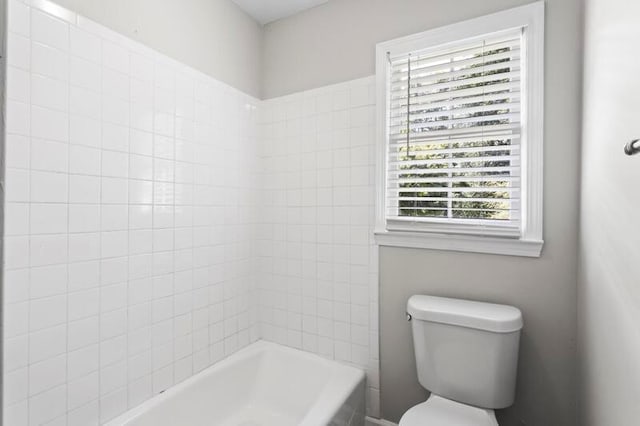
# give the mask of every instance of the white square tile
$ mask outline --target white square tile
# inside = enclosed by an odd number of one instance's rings
[[[90,61],[73,56],[70,58],[69,71],[69,79],[71,84],[74,85],[97,92],[101,92],[101,79],[102,71],[100,66]]]
[[[128,204],[128,183],[126,179],[119,178],[103,177],[101,180],[101,201],[105,204]]]
[[[146,375],[130,383],[128,388],[129,400],[129,406],[136,406],[141,403],[153,396],[152,389],[152,380],[150,375]]]
[[[130,106],[129,102],[115,97],[107,96],[103,96],[102,110],[103,114],[103,120],[106,122],[123,126],[129,126],[130,122]]]
[[[92,118],[75,115],[71,115],[70,120],[69,142],[72,144],[81,145],[98,148],[101,144],[102,132],[102,125],[100,121]]]
[[[99,321],[97,316],[96,316],[69,323],[68,328],[68,347],[69,351],[73,351],[98,342],[99,338]],[[72,352],[69,352],[69,366],[70,376],[71,378],[72,364]]]
[[[154,158],[154,180],[161,181],[169,182],[174,180],[174,162],[169,160]]]
[[[68,258],[67,247],[68,238],[66,234],[59,234],[55,235],[34,235],[30,237],[30,258],[32,266],[41,266],[59,264],[67,262]]]
[[[153,119],[154,121],[153,106],[134,102],[130,106],[130,124],[131,128],[136,130],[148,132],[153,132]]]
[[[151,156],[153,152],[153,143],[152,134],[150,133],[138,130],[132,129],[130,133],[130,149],[131,153],[139,154],[142,155]]]
[[[66,325],[61,325],[36,332],[29,334],[29,359],[32,364],[62,354],[66,351],[67,339]]]
[[[131,180],[129,183],[129,204],[151,204],[153,201],[153,182],[149,181],[143,181]],[[144,210],[144,206],[139,208],[132,206],[132,208],[136,209],[136,220],[140,215],[141,211]],[[133,220],[130,223],[132,228],[138,227],[137,221]]]
[[[80,349],[72,351],[68,353],[68,379],[71,380],[77,379],[90,374],[98,369],[99,363],[99,350],[98,345],[91,345]],[[96,330],[95,329],[97,335],[97,328]]]
[[[101,367],[107,366],[112,364],[116,362],[122,361],[126,358],[127,346],[126,338],[123,336],[119,336],[119,337],[108,340],[101,342],[100,349],[100,361]]]
[[[68,406],[70,410],[81,407],[99,397],[99,376],[97,372],[95,372],[68,383]],[[88,422],[84,424],[92,424]]]
[[[112,150],[124,152],[128,152],[129,142],[129,129],[125,126],[118,125],[109,123],[105,123],[103,127],[103,131],[102,148],[106,150]]]
[[[69,262],[81,262],[98,259],[100,256],[101,242],[100,233],[83,233],[81,234],[69,234],[69,239],[68,243],[69,249]]]
[[[101,59],[101,39],[95,35],[71,25],[70,32],[70,52],[75,55],[93,62],[100,63]]]
[[[29,297],[29,270],[25,268],[25,269],[5,271],[4,279],[5,287],[5,303],[14,303],[26,301]]]
[[[128,226],[128,205],[103,205],[101,208],[101,229],[105,231],[127,230]]]
[[[129,157],[129,171],[128,173],[130,178],[135,179],[152,180],[153,176],[153,160],[151,157],[131,154]]]
[[[115,391],[108,395],[104,396],[100,399],[100,421],[104,423],[127,410],[127,396],[125,387],[120,389]]]
[[[5,136],[6,144],[5,159],[6,157],[6,167],[11,168],[21,168],[25,169],[29,167],[30,155],[30,140],[27,136],[9,134]]]
[[[56,203],[54,202],[64,203],[68,201],[68,176],[62,173],[58,173],[38,171],[32,171],[30,175],[31,189],[31,201],[44,203],[49,202]]]
[[[100,206],[96,205],[77,205],[73,204],[69,206],[69,232],[73,233],[82,232],[95,232],[100,230]]]
[[[31,14],[31,36],[33,40],[63,50],[68,50],[69,46],[69,24],[59,19],[35,9],[32,9]]]
[[[29,266],[29,236],[8,236],[4,238],[5,249],[6,247],[4,263],[6,269],[24,268]]]
[[[14,169],[8,168],[6,171],[6,187],[7,185],[5,200],[9,202],[26,202],[30,200],[30,173],[26,170]]]
[[[100,203],[101,197],[101,177],[73,175],[69,175],[69,203],[90,203],[95,204]]]
[[[28,362],[28,335],[24,334],[20,336],[12,338],[6,338],[4,345],[4,367],[5,371],[12,371],[27,366]]]
[[[7,60],[8,64],[27,70],[31,67],[31,44],[29,38],[12,34],[7,41]]]
[[[153,249],[153,234],[151,230],[132,230],[129,234],[129,255],[138,255],[151,253]]]
[[[102,340],[109,339],[122,335],[126,332],[127,324],[127,310],[123,308],[122,309],[114,310],[100,314],[100,335]]]
[[[5,336],[10,338],[24,334],[28,332],[28,302],[22,302],[18,303],[10,304],[5,307],[4,318],[4,328]]]
[[[154,67],[153,60],[145,56],[138,54],[132,53],[130,57],[130,66],[131,76],[137,79],[150,82],[153,81],[154,73]]]
[[[31,101],[33,104],[48,108],[64,111],[68,111],[69,107],[69,88],[68,83],[35,74],[31,76]]]
[[[69,276],[68,281],[68,288],[69,292],[92,288],[98,286],[100,279],[100,264],[96,261],[91,261],[89,262],[71,263],[68,267],[68,272]]]
[[[11,133],[28,136],[30,133],[31,118],[28,104],[9,100],[7,102],[7,120],[6,129],[8,133]]]
[[[102,77],[102,87],[103,93],[107,93],[112,96],[128,101],[130,94],[129,78],[127,74],[112,70],[108,68],[103,68]]]
[[[106,259],[101,260],[101,284],[103,285],[121,283],[127,280],[128,272],[128,257],[118,257],[120,258]]]
[[[161,63],[156,62],[155,67],[155,76],[154,81],[156,86],[161,88],[173,90],[175,89],[175,72],[172,68]],[[204,92],[200,94],[204,96]]]
[[[31,98],[29,77],[29,73],[27,71],[14,67],[7,67],[6,88],[7,98],[13,100],[26,103],[29,103]]]
[[[129,52],[124,48],[108,41],[103,41],[102,56],[102,62],[104,66],[118,71],[127,74],[129,73]]]
[[[174,142],[172,138],[164,136],[156,135],[154,137],[154,150],[153,152],[155,157],[169,159],[174,159]]]
[[[154,228],[172,228],[174,223],[174,210],[173,206],[155,206],[153,212],[153,224]]]
[[[30,230],[31,234],[61,234],[67,232],[68,218],[68,210],[66,204],[45,204],[33,203],[31,205],[30,224]]]
[[[94,426],[99,424],[99,405],[98,401],[94,401],[75,409],[70,410],[68,414],[67,426],[87,426],[89,425]],[[68,396],[71,398],[71,395]]]
[[[98,288],[91,289],[72,293],[70,293],[68,297],[68,321],[74,321],[99,314],[99,299],[100,293]]]
[[[37,170],[66,173],[68,170],[68,144],[62,142],[50,141],[40,139],[32,138],[31,145],[31,158],[30,163],[32,169]]]
[[[128,236],[126,231],[116,231],[112,232],[103,232],[101,235],[101,254],[104,258],[126,256],[128,253]]]
[[[97,176],[101,175],[101,151],[96,148],[87,147],[79,145],[69,145],[69,172],[73,174],[80,174]]]
[[[61,415],[66,411],[66,385],[62,385],[34,396],[29,399],[29,418],[32,425],[40,425],[52,420]]]
[[[62,81],[69,81],[69,56],[66,52],[35,42],[31,42],[31,68],[32,72],[56,79]]]
[[[5,222],[4,227],[5,231],[5,235],[27,235],[29,232],[29,205],[25,203],[7,203],[5,209]]]
[[[102,151],[102,170],[101,174],[104,176],[124,178],[128,178],[129,163],[129,158],[128,154],[122,152],[108,151]]]
[[[154,86],[152,82],[148,81],[140,80],[136,78],[132,78],[130,81],[130,100],[132,104],[136,104],[139,108],[143,109],[147,109],[151,112],[153,112],[154,95]]]
[[[65,142],[69,142],[69,117],[67,113],[53,110],[36,106],[31,106],[31,136],[39,138]]]
[[[25,367],[21,369],[15,370],[5,375],[3,382],[3,399],[6,404],[11,405],[28,397],[29,382],[28,381],[28,371]]]
[[[71,86],[69,99],[69,109],[70,113],[89,117],[95,119],[101,119],[101,104],[100,95],[93,91],[75,86]]]
[[[27,37],[30,37],[30,9],[24,2],[17,0],[10,0],[8,3],[8,15],[7,22],[9,30],[14,33]]]
[[[62,384],[66,381],[67,373],[66,375],[67,359],[66,354],[34,364],[29,367],[29,394],[32,396]]]
[[[60,265],[56,265],[40,267],[35,267],[30,269],[30,273],[29,294],[32,299],[41,298],[64,294],[67,290],[67,284],[68,276],[67,265],[64,264]]]

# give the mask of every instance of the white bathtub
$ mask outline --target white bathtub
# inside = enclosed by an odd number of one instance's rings
[[[364,425],[364,373],[360,370],[304,352],[260,340],[233,355],[111,421],[105,426],[288,426]]]

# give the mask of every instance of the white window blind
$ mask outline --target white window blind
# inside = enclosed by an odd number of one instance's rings
[[[386,217],[388,229],[401,229],[408,225],[425,224],[446,227],[453,225],[451,232],[467,232],[474,229],[486,232],[492,229],[494,234],[519,236],[521,220],[521,145],[523,100],[521,94],[523,74],[522,28],[444,47],[389,56],[388,115],[386,185]]]

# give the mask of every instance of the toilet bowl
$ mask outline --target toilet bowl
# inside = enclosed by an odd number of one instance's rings
[[[404,414],[399,422],[399,426],[498,426],[494,411],[490,409],[484,409],[475,407],[457,402],[432,394],[428,400],[413,407]]]
[[[514,402],[520,332],[523,324],[521,312],[515,307],[465,300],[419,295],[410,297],[407,307],[407,317],[411,322],[418,380],[423,387],[432,393],[426,401],[411,408],[402,417],[399,426],[498,426],[494,410],[508,407]]]

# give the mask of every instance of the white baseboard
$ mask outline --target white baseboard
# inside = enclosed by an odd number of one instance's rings
[[[397,424],[383,419],[378,419],[370,417],[366,417],[365,421],[365,425],[368,426],[398,426]]]

